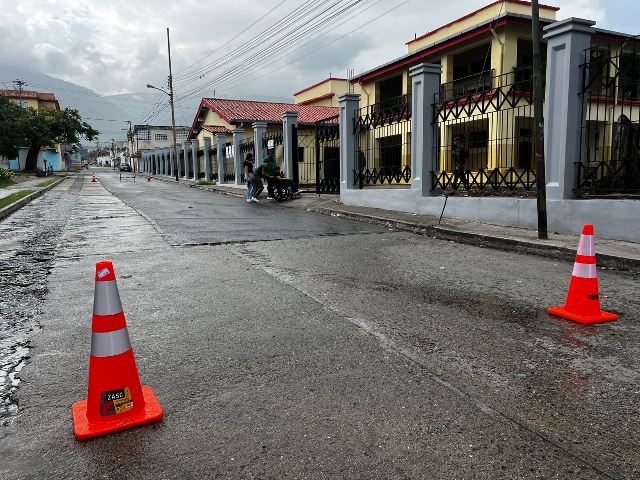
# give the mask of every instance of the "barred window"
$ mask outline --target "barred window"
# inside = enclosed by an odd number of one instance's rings
[[[169,136],[165,133],[155,133],[154,136],[154,140],[159,141],[167,141],[168,137]]]
[[[150,139],[150,131],[148,130],[141,130],[137,132],[138,138],[141,141],[149,141]]]

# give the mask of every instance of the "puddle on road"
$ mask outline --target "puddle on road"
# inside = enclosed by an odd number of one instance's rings
[[[10,425],[18,409],[16,393],[20,381],[19,374],[29,357],[29,339],[41,329],[35,318],[41,313],[47,291],[47,278],[53,265],[55,250],[69,216],[69,210],[73,208],[72,197],[63,190],[54,190],[0,222],[0,321],[0,440],[7,434],[5,427]],[[82,178],[75,180],[72,190],[77,190],[82,182]]]

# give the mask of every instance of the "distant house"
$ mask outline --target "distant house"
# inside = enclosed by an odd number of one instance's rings
[[[138,171],[142,168],[139,162],[143,152],[152,150],[172,147],[173,143],[172,130],[172,126],[135,125],[130,138],[130,160],[134,168]],[[176,141],[177,145],[182,144],[187,138],[189,128],[185,126],[176,126]]]
[[[32,108],[38,110],[60,110],[60,106],[58,101],[53,93],[20,90],[0,90],[0,95],[7,97],[12,101],[24,108]],[[60,144],[53,147],[42,148],[37,160],[37,168],[40,170],[51,169],[55,171],[65,170],[65,166],[62,156],[62,150]],[[6,166],[12,170],[23,170],[25,166],[28,148],[21,148],[17,158],[8,160]]]
[[[338,98],[342,95],[349,92],[349,82],[347,79],[331,77],[294,93],[295,104],[300,105],[307,105],[333,107],[338,107]]]
[[[284,168],[283,126],[283,113],[288,112],[298,112],[298,136],[299,146],[305,144],[315,144],[315,123],[338,115],[338,107],[320,106],[303,103],[298,104],[231,99],[203,98],[189,133],[189,139],[199,139],[200,146],[204,144],[204,139],[209,138],[218,149],[216,134],[225,134],[225,158],[231,159],[235,154],[232,149],[232,130],[239,128],[244,130],[239,152],[242,156],[254,151],[254,132],[252,126],[254,122],[266,122],[266,131],[260,140],[268,152],[274,155],[277,163]],[[297,158],[302,170],[311,172],[301,174],[301,183],[308,184],[315,182],[315,158],[311,149],[298,148]],[[227,169],[232,169],[231,163]]]

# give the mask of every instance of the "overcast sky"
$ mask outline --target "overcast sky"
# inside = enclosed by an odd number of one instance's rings
[[[46,73],[92,89],[101,94],[112,94],[144,91],[147,82],[161,86],[166,79],[167,67],[165,27],[171,28],[174,75],[179,79],[185,68],[223,45],[270,10],[274,10],[237,39],[207,58],[205,63],[214,61],[257,34],[305,2],[301,0],[236,0],[232,1],[158,0],[151,1],[113,0],[0,0],[0,62]],[[237,76],[225,83],[202,90],[210,96],[215,88],[218,96],[288,98],[295,91],[329,75],[345,76],[347,68],[353,67],[357,73],[406,53],[405,41],[490,3],[490,0],[397,0],[368,0],[362,6],[375,4],[363,13],[299,51],[292,53],[282,49],[261,55],[264,65],[255,67],[254,59],[241,62],[248,70],[236,70]],[[600,27],[637,34],[640,5],[639,0],[555,0],[549,3],[560,7],[559,18],[574,16],[596,20]],[[202,78],[177,80],[177,96],[183,96],[216,75],[215,71]],[[398,5],[397,9],[344,37],[340,37]],[[333,24],[329,22],[322,27],[325,31]]]

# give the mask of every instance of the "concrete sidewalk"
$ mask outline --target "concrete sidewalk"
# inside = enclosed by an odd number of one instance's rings
[[[5,198],[16,192],[26,190],[37,190],[43,187],[38,187],[38,185],[54,177],[35,177],[35,178],[22,182],[11,185],[5,187],[0,189],[0,199]]]
[[[298,208],[329,215],[340,216],[359,221],[385,225],[391,228],[430,236],[436,238],[484,247],[514,251],[573,261],[579,241],[579,231],[575,235],[559,234],[550,232],[548,240],[538,240],[536,231],[532,230],[467,221],[444,217],[440,222],[437,216],[421,215],[374,208],[345,205],[340,203],[338,195],[326,195],[304,194],[299,198],[292,201],[279,202],[262,200],[260,204],[275,205],[291,208]],[[627,270],[640,273],[640,243],[606,239],[598,239],[598,232],[596,228],[596,242],[599,267],[603,268]],[[222,194],[244,197],[247,187],[232,185],[197,185],[194,181],[181,179],[178,184]],[[175,181],[158,177],[152,178],[175,183]]]

